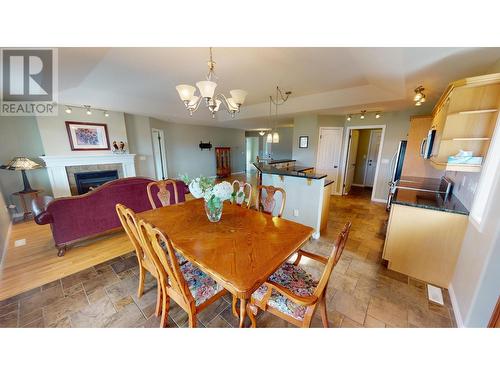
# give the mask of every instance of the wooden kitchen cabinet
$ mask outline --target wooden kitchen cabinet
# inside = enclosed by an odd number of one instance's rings
[[[407,176],[431,178],[440,178],[444,173],[432,167],[429,161],[423,158],[420,153],[421,144],[423,139],[427,138],[428,133],[431,128],[433,118],[430,116],[412,116],[410,119],[410,127],[407,139],[407,144],[403,166],[402,172],[402,176]]]
[[[489,144],[494,130],[497,123],[500,106],[500,73],[468,78],[456,81],[451,83],[436,105],[433,112],[432,129],[436,130],[431,159],[430,160],[433,167],[442,170],[446,170],[470,172],[477,172],[481,171],[481,165],[455,164],[448,164],[448,157],[456,154],[461,150],[472,151],[474,156],[480,156],[485,157],[489,148]]]
[[[391,209],[383,254],[383,259],[387,260],[389,269],[405,274],[413,278],[444,288],[448,288],[453,275],[468,221],[468,216],[460,214],[396,204],[392,204]]]

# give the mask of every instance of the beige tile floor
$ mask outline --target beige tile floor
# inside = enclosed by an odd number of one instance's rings
[[[331,327],[455,327],[448,291],[444,290],[445,305],[441,306],[429,302],[426,295],[426,284],[389,270],[383,265],[381,259],[387,215],[384,205],[370,202],[370,192],[356,188],[348,197],[332,197],[328,230],[319,240],[309,242],[304,249],[326,255],[330,253],[333,240],[346,221],[352,221],[352,229],[345,251],[330,280],[327,296],[328,315]],[[135,255],[130,253],[0,302],[0,327],[159,327],[159,319],[154,316],[156,292],[156,284],[153,278],[147,278],[145,294],[137,299],[138,271]],[[200,327],[234,327],[238,323],[231,313],[229,295],[212,305],[198,316]],[[187,323],[187,314],[172,302],[169,318],[170,327],[185,327]],[[267,313],[260,313],[257,321],[258,327],[292,327],[288,323]],[[317,278],[321,273],[321,268],[306,259],[300,264]],[[321,327],[319,316],[315,316],[312,327]]]

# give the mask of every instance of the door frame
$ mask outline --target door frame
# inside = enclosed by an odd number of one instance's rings
[[[166,150],[165,133],[163,129],[153,128],[151,128],[151,134],[153,145],[152,149],[153,153],[153,158],[155,170],[156,177],[159,181],[161,178],[160,174],[156,167],[156,160],[157,156],[154,151],[155,149],[154,142],[158,141],[156,140],[154,136],[154,132],[156,131],[161,134],[161,146],[163,150],[162,155],[162,160],[164,171],[163,169],[165,176],[164,174],[165,179],[168,179],[168,172],[166,154]]]
[[[374,177],[374,183],[372,191],[371,200],[374,201],[378,201],[375,197],[376,190],[377,184],[377,180],[379,173],[380,165],[382,154],[383,147],[385,136],[386,125],[385,124],[381,125],[362,125],[346,126],[346,130],[343,143],[342,158],[342,175],[341,194],[344,195],[344,186],[346,171],[347,155],[348,151],[349,137],[351,130],[378,129],[382,129],[381,139],[377,159],[377,165]]]
[[[317,148],[316,153],[316,159],[315,168],[317,171],[319,156],[321,133],[322,129],[331,129],[340,130],[340,150],[339,169],[342,164],[343,142],[344,131],[344,127],[338,126],[322,126],[320,127],[319,127]],[[340,188],[340,192],[338,189],[335,189],[335,193],[332,195],[342,195],[343,189],[342,184],[341,184]],[[342,182],[343,180],[343,176],[340,172],[338,177],[342,177]],[[338,188],[338,183],[337,186]]]
[[[369,160],[368,157],[371,151],[372,143],[374,132],[375,131],[379,129],[372,129],[370,133],[369,146],[367,152],[367,157],[365,161],[365,170],[363,178],[363,186],[367,186],[366,183],[367,172],[368,164]],[[380,149],[381,143],[380,145],[379,143],[379,151]],[[375,183],[375,175],[374,177],[374,185]]]

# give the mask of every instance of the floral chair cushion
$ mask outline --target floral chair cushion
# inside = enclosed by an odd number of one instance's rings
[[[285,263],[268,279],[287,288],[294,294],[301,296],[311,296],[314,292],[318,283],[318,282],[313,279],[310,274],[305,271],[301,268],[290,263]],[[273,291],[269,300],[268,305],[298,320],[303,320],[307,308],[297,304],[276,291]],[[263,285],[253,293],[253,297],[259,301],[263,298],[267,291],[267,286]]]
[[[178,261],[181,266],[186,263],[188,262],[186,258],[181,254],[179,252],[175,251],[175,255]],[[166,251],[166,246],[164,242],[162,241],[161,240],[160,244],[164,251],[165,249]]]
[[[209,276],[203,272],[189,261],[180,267],[192,295],[195,300],[196,307],[198,306],[218,293],[224,289],[218,284]]]

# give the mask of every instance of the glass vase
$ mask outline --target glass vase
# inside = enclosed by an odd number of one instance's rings
[[[205,201],[205,211],[208,218],[210,222],[219,222],[221,218],[223,209],[223,202],[218,203],[210,202]]]

